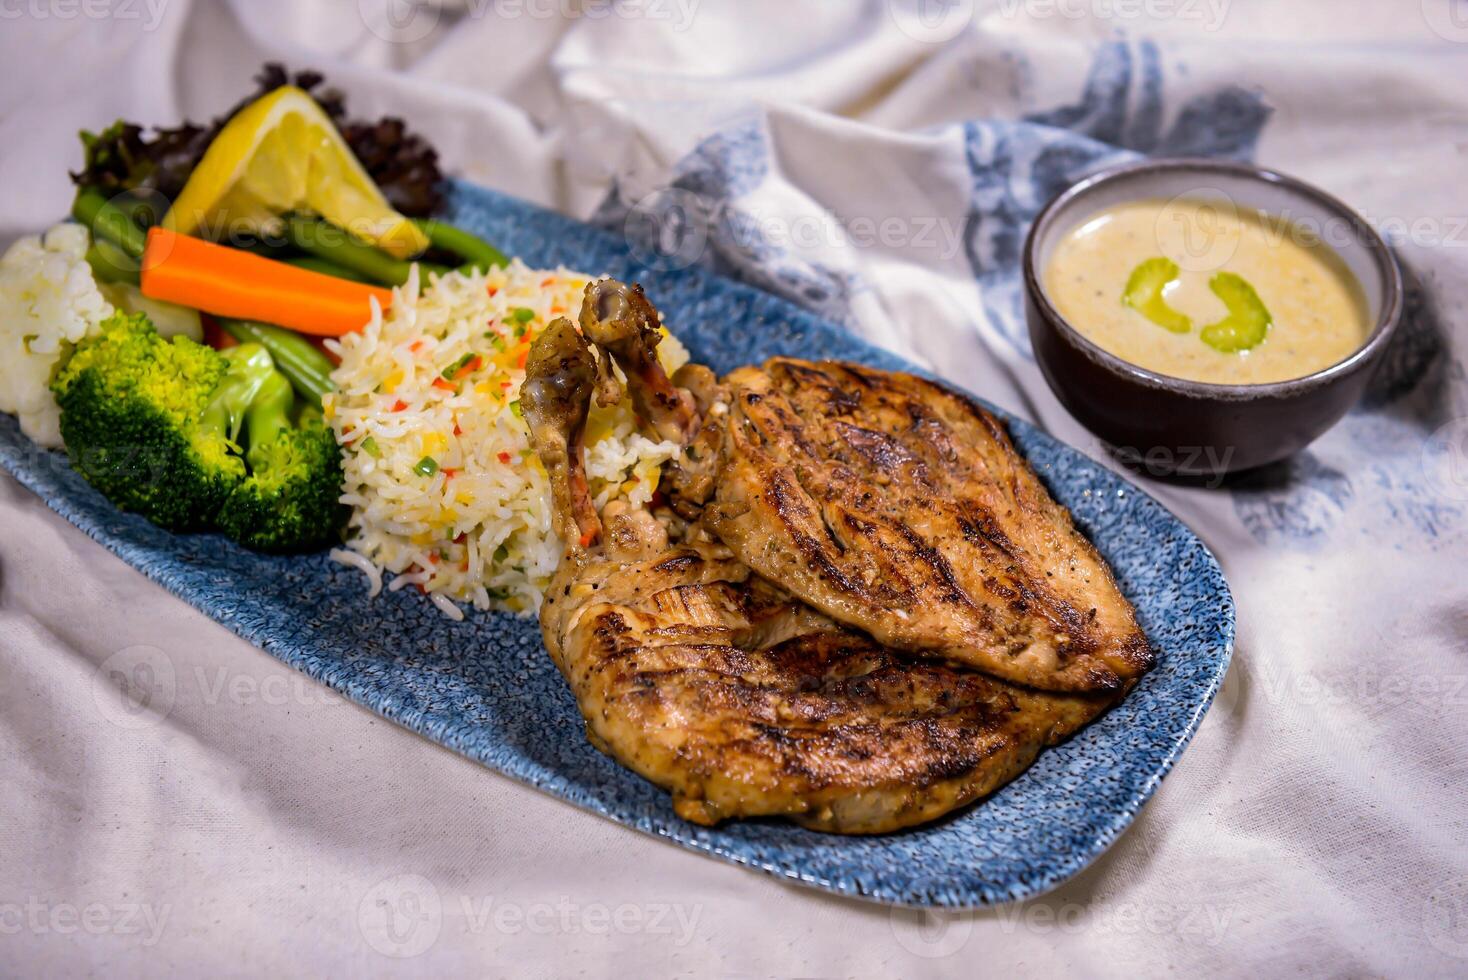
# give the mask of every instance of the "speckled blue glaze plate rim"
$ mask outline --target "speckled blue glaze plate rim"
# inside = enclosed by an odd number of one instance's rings
[[[874,837],[835,837],[776,821],[743,821],[705,829],[676,818],[667,795],[589,746],[573,698],[545,653],[534,622],[472,611],[464,623],[453,623],[408,589],[367,602],[362,577],[320,554],[287,559],[256,555],[214,535],[171,535],[114,508],[69,468],[62,454],[36,450],[8,415],[0,415],[0,464],[62,516],[153,580],[265,651],[383,716],[509,776],[589,811],[683,846],[796,882],[849,896],[905,906],[967,908],[1029,898],[1049,890],[1084,868],[1118,838],[1182,753],[1222,682],[1232,652],[1234,604],[1218,564],[1200,540],[1160,504],[1121,477],[1001,410],[1019,449],[1110,563],[1159,654],[1159,664],[1118,707],[1060,746],[1045,751],[1028,771],[986,800],[923,828]],[[775,296],[696,269],[664,271],[644,267],[620,237],[483,188],[457,182],[449,197],[448,216],[537,267],[565,266],[642,282],[695,357],[722,371],[778,354],[846,359],[884,368],[912,367]]]

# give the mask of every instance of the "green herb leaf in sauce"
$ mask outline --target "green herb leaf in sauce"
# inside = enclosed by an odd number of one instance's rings
[[[1272,316],[1252,286],[1243,278],[1233,273],[1219,272],[1210,281],[1209,288],[1228,307],[1229,315],[1222,320],[1204,327],[1201,334],[1202,341],[1221,353],[1232,353],[1249,350],[1263,341],[1272,323]]]
[[[1188,333],[1193,326],[1187,316],[1171,308],[1164,299],[1163,292],[1167,285],[1178,277],[1180,270],[1178,264],[1164,257],[1156,257],[1144,261],[1135,268],[1128,279],[1122,299],[1123,304],[1136,310],[1154,323],[1173,333]]]

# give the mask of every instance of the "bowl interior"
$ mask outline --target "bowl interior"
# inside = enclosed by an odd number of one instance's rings
[[[1111,207],[1138,200],[1183,198],[1216,204],[1220,209],[1256,210],[1283,223],[1284,233],[1302,232],[1330,247],[1358,282],[1363,293],[1368,319],[1373,325],[1363,345],[1369,344],[1390,324],[1395,296],[1393,259],[1375,232],[1349,207],[1302,182],[1248,166],[1212,161],[1152,161],[1107,172],[1082,181],[1057,199],[1037,224],[1027,259],[1043,293],[1050,259],[1057,245],[1069,232]]]

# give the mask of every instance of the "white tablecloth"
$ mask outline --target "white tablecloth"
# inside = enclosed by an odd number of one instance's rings
[[[661,0],[592,3],[573,21],[563,0],[446,0],[440,5],[159,0],[0,0],[0,236],[38,229],[66,209],[78,131],[122,116],[151,124],[206,117],[232,103],[265,58],[324,69],[361,113],[395,112],[429,135],[452,172],[619,228],[629,209],[683,200],[708,219],[702,261],[795,298],[1025,415],[1098,458],[1102,447],[1060,409],[1031,361],[1014,303],[1013,230],[1038,203],[1057,142],[1083,167],[1116,149],[1252,157],[1323,184],[1393,233],[1413,279],[1411,319],[1370,400],[1285,471],[1215,489],[1146,484],[1215,548],[1239,601],[1239,637],[1230,679],[1182,761],[1119,843],[1075,880],[1033,903],[939,917],[829,897],[679,850],[537,794],[343,702],[145,581],[8,479],[0,481],[0,974],[363,974],[851,976],[998,973],[1448,975],[1468,973],[1468,550],[1468,427],[1461,355],[1468,266],[1468,10],[1443,0],[1000,0],[950,3]],[[119,702],[119,663],[170,672],[167,701],[137,713]]]

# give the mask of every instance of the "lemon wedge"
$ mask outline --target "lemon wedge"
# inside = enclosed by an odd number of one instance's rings
[[[278,230],[282,213],[308,210],[396,257],[405,259],[426,249],[430,243],[416,225],[391,208],[325,112],[307,92],[295,86],[281,86],[242,109],[220,130],[162,222],[172,231],[219,240],[234,232]]]

